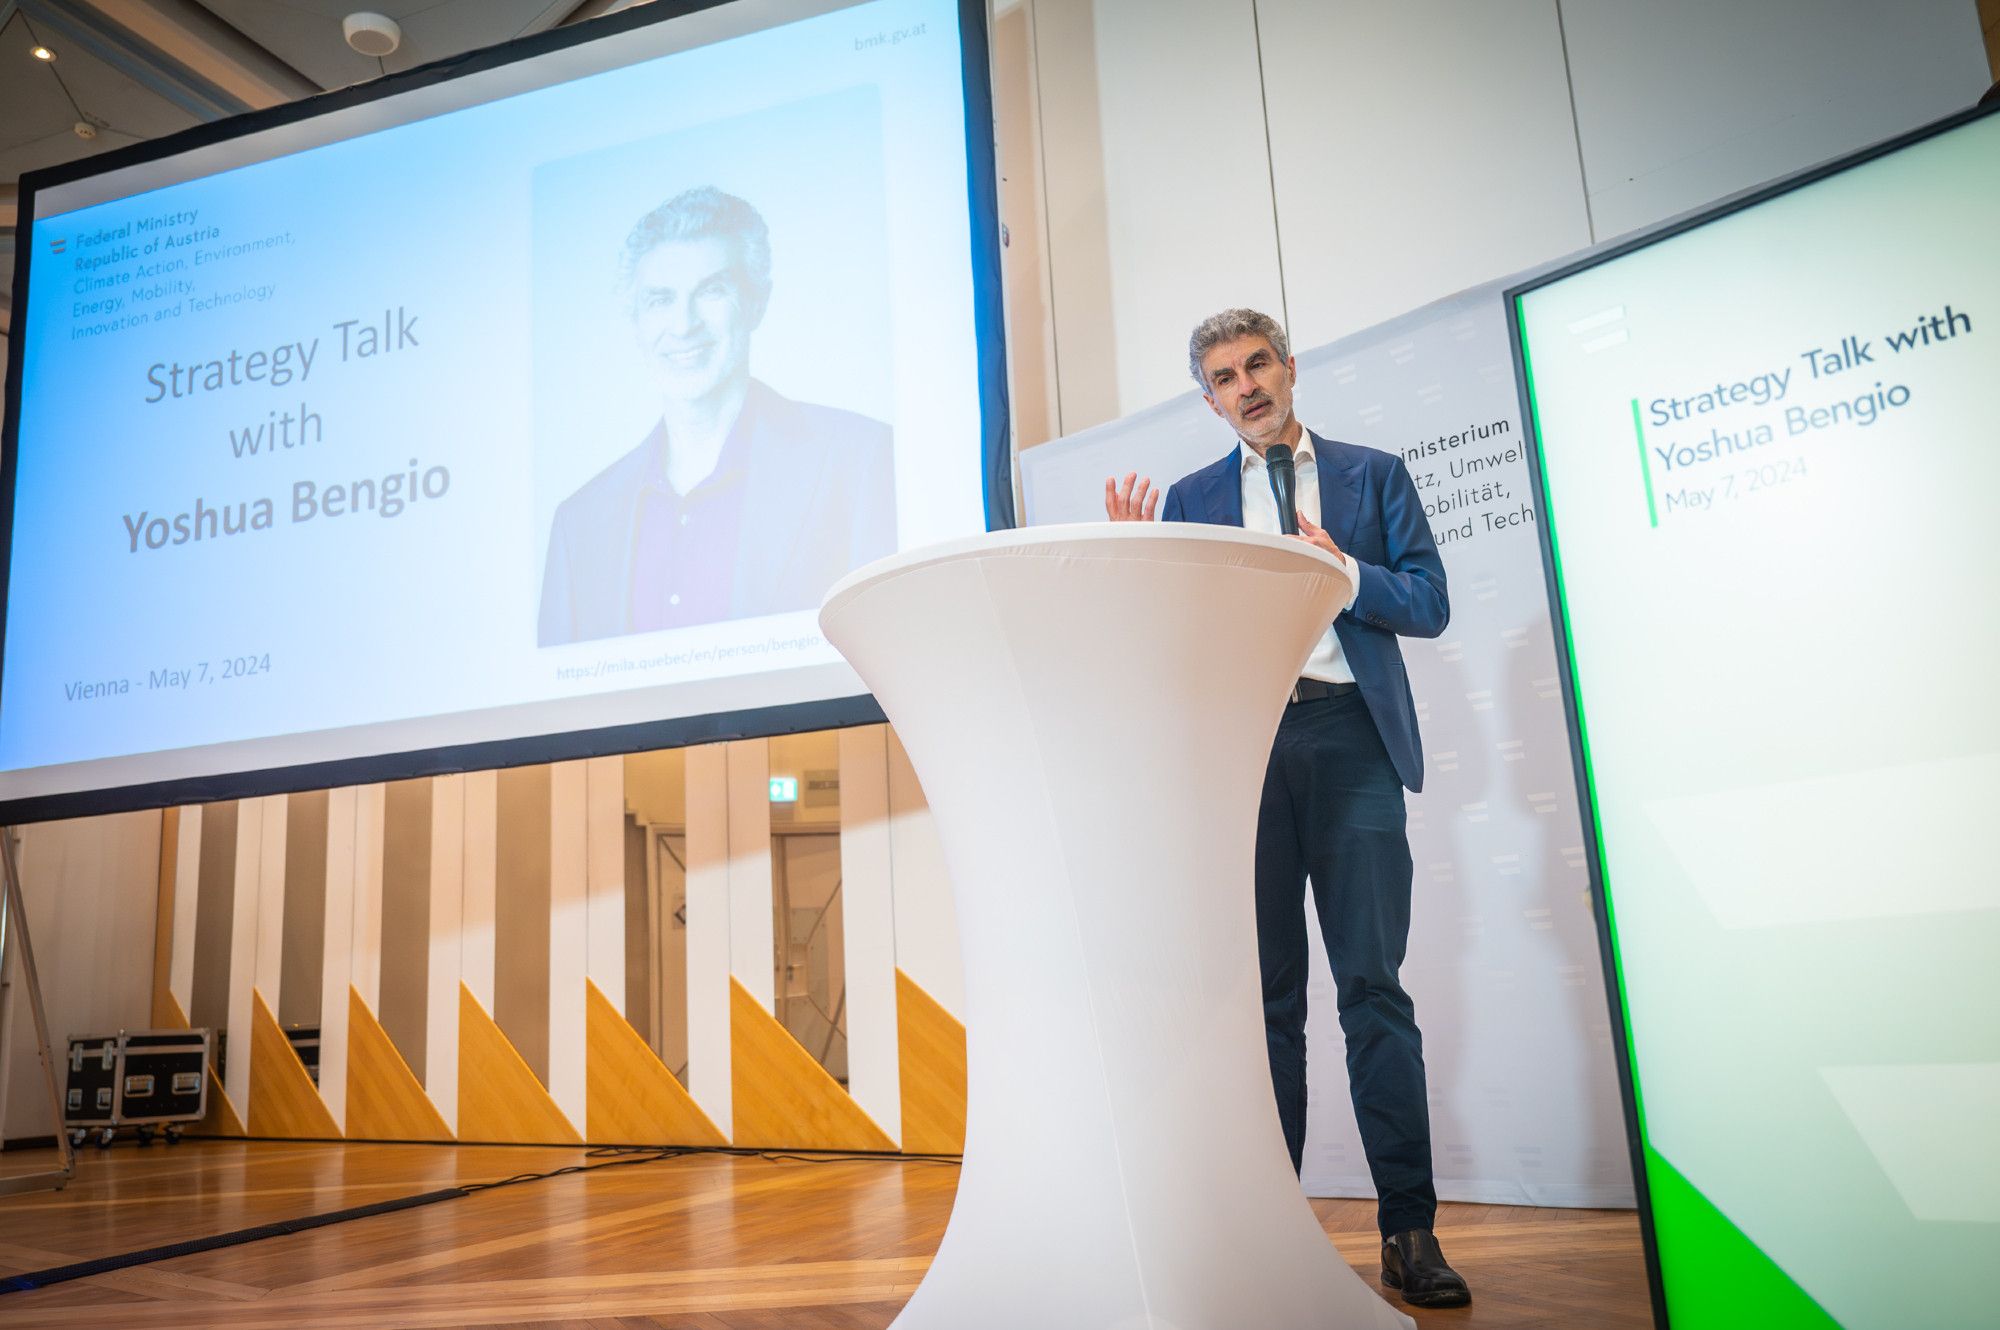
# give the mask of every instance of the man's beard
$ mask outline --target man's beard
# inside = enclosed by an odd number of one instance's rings
[[[1280,439],[1284,433],[1290,413],[1279,409],[1274,398],[1262,397],[1247,403],[1239,409],[1238,422],[1243,438],[1249,441],[1267,445]],[[1267,403],[1272,408],[1254,419],[1246,419],[1244,415],[1250,408]]]

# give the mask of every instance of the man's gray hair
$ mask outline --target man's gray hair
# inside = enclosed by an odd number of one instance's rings
[[[683,191],[641,217],[627,236],[619,264],[620,286],[631,286],[638,264],[653,250],[664,243],[713,237],[734,242],[738,275],[753,308],[761,312],[768,301],[771,285],[771,256],[768,227],[760,213],[747,201],[709,185]]]
[[[1204,393],[1209,393],[1210,387],[1204,376],[1202,362],[1206,352],[1219,344],[1247,336],[1259,336],[1268,340],[1281,362],[1290,358],[1288,340],[1282,326],[1268,315],[1248,308],[1232,308],[1210,316],[1195,327],[1189,339],[1189,367],[1191,375]]]

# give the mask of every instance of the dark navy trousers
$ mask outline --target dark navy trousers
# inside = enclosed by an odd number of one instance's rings
[[[1384,1236],[1433,1225],[1436,1208],[1422,1043],[1411,1000],[1398,980],[1409,932],[1412,878],[1403,789],[1358,688],[1287,706],[1276,737],[1263,789],[1256,843],[1255,892],[1268,1052],[1279,1114],[1295,1171],[1302,1165],[1307,1109],[1305,1032],[1309,945],[1303,902],[1309,878],[1330,961],[1356,1119],[1379,1200],[1378,1222]]]

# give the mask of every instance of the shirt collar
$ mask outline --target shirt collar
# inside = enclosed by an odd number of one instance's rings
[[[1312,433],[1302,428],[1300,440],[1294,451],[1294,466],[1298,467],[1315,461]],[[1266,465],[1263,458],[1239,439],[1239,451],[1242,470],[1263,469]]]
[[[713,466],[707,475],[687,493],[692,494],[719,478],[743,470],[747,463],[751,435],[755,427],[760,384],[752,378],[744,400],[724,437]],[[673,488],[666,478],[669,443],[664,420],[656,419],[644,445],[650,447],[646,484]]]

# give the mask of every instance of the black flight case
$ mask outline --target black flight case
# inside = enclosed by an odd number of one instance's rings
[[[100,1148],[108,1147],[121,1127],[133,1127],[141,1144],[149,1144],[157,1129],[170,1143],[178,1140],[183,1125],[200,1121],[206,1112],[212,1034],[207,1028],[188,1030],[149,1030],[121,1032],[118,1036],[71,1040],[70,1074],[64,1125],[78,1146],[94,1131]]]

